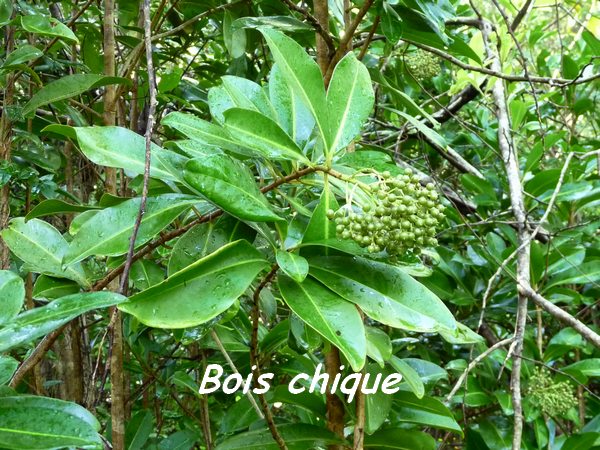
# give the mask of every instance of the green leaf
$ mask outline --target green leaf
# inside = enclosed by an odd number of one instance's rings
[[[262,156],[270,159],[300,161],[306,163],[310,163],[310,160],[303,155],[302,151],[296,144],[275,121],[255,111],[237,108],[228,109],[224,114],[225,122],[225,127],[234,138],[242,145],[255,151]]]
[[[230,11],[225,11],[223,25],[223,39],[226,47],[232,58],[239,58],[244,56],[246,47],[246,31],[242,28],[232,29],[232,23],[234,19]]]
[[[248,168],[240,162],[226,155],[213,154],[204,158],[191,159],[185,166],[184,178],[191,186],[220,208],[229,213],[243,220],[256,221],[277,221],[282,220],[271,208],[268,201],[258,188],[252,174]]]
[[[276,253],[276,259],[279,266],[285,273],[296,281],[300,283],[307,277],[309,267],[306,259],[296,254],[285,251],[277,250]]]
[[[385,363],[392,355],[392,344],[388,334],[378,328],[370,327],[366,327],[367,347],[367,355],[378,363],[380,367],[384,367]]]
[[[367,434],[372,434],[380,428],[387,418],[392,407],[392,401],[393,397],[381,391],[381,389],[377,389],[375,393],[366,395],[365,402],[365,430]],[[369,376],[367,384],[367,388],[372,389],[374,385],[377,376],[379,375],[383,381],[390,373],[386,371],[382,373],[379,367],[373,363],[366,366],[366,372]]]
[[[330,134],[327,119],[327,106],[326,97],[322,74],[317,64],[304,50],[301,46],[292,39],[273,29],[261,28],[260,30],[267,42],[273,57],[288,85],[298,95],[308,108],[315,119],[318,128],[326,148],[331,148],[329,140]]]
[[[153,261],[146,259],[141,259],[133,263],[131,267],[130,279],[135,288],[139,290],[145,290],[163,281],[165,276],[164,268]]]
[[[343,297],[360,306],[364,313],[373,319],[390,326],[411,331],[434,332],[447,328],[452,329],[456,327],[456,323],[451,313],[437,296],[416,280],[396,267],[358,257],[343,257],[331,256],[326,258],[318,257],[309,259],[310,274]]]
[[[10,22],[12,16],[13,8],[13,0],[0,0],[0,26],[3,26]]]
[[[442,136],[433,129],[426,125],[421,121],[402,111],[393,111],[405,118],[409,122],[420,132],[429,139],[443,149],[447,150],[451,148],[446,142],[443,136]]]
[[[49,215],[84,212],[90,210],[99,209],[99,207],[87,205],[79,205],[73,204],[57,199],[49,199],[41,202],[32,209],[24,218],[28,220]]]
[[[16,273],[6,270],[0,270],[0,325],[10,322],[20,311],[23,305],[25,294],[25,289],[23,280]]]
[[[315,120],[306,106],[301,100],[297,93],[288,85],[279,67],[275,64],[270,72],[269,83],[269,90],[270,100],[276,112],[279,124],[285,131],[297,144],[301,146],[308,141],[315,127]]]
[[[260,419],[257,413],[246,396],[244,396],[236,402],[229,406],[226,411],[220,422],[219,432],[222,434],[226,434],[248,428],[253,423]]]
[[[75,282],[61,278],[55,278],[45,275],[39,275],[36,279],[33,289],[32,295],[34,299],[40,299],[51,300],[77,293],[79,292],[80,288]]]
[[[600,432],[588,432],[586,433],[576,434],[569,436],[562,446],[560,450],[589,450],[597,447],[600,443]]]
[[[440,327],[438,331],[442,338],[448,342],[452,344],[474,344],[483,342],[484,338],[467,327],[456,321],[453,328]]]
[[[89,282],[81,264],[73,264],[63,267],[63,259],[68,250],[68,244],[62,235],[51,225],[38,219],[34,219],[25,222],[24,218],[16,218],[11,221],[9,227],[0,233],[5,243],[16,256],[25,262],[26,269],[35,272],[57,277],[70,279],[85,287],[89,287]]]
[[[17,396],[2,397],[0,404],[0,446],[7,449],[32,450],[63,448],[86,448],[91,445],[95,448],[101,448],[103,443],[99,434],[100,425],[92,414],[77,404],[51,398],[25,395]]]
[[[420,399],[410,392],[404,391],[400,391],[394,395],[396,419],[402,422],[407,422],[444,429],[462,434],[462,429],[456,421],[448,408],[438,400],[431,397],[425,396]]]
[[[390,365],[399,373],[402,375],[404,381],[406,381],[409,387],[414,394],[417,398],[422,399],[424,395],[425,391],[424,385],[418,373],[406,362],[396,356],[392,356],[392,357],[389,361]]]
[[[333,444],[343,444],[344,442],[327,429],[313,425],[299,423],[293,424],[280,424],[277,428],[282,438],[285,442],[289,450],[304,450],[311,448]],[[273,438],[268,429],[258,429],[238,434],[225,440],[218,445],[215,450],[276,450],[280,448]]]
[[[208,93],[208,99],[211,115],[218,122],[222,124],[224,121],[224,113],[231,108],[239,108],[256,111],[270,118],[275,118],[275,114],[267,96],[265,92],[261,86],[247,79],[233,76],[224,76],[222,79],[223,85],[211,88]]]
[[[0,353],[45,335],[89,310],[104,308],[118,304],[126,300],[122,295],[105,291],[101,292],[80,293],[63,297],[52,302],[42,307],[35,308],[19,314],[11,323],[0,330]]]
[[[96,164],[110,167],[121,168],[137,174],[143,174],[145,162],[145,137],[130,130],[120,127],[106,126],[102,127],[77,127],[75,131],[81,150],[87,158]],[[180,181],[182,177],[183,167],[188,158],[171,151],[163,149],[152,143],[152,154],[150,176],[166,181]]]
[[[143,410],[137,412],[128,422],[126,428],[126,442],[127,450],[141,450],[153,431],[153,415],[151,411],[147,410]]]
[[[409,430],[397,428],[390,428],[381,430],[371,436],[365,436],[364,449],[385,449],[408,450],[435,450],[436,446],[434,438],[428,434],[417,430]]]
[[[279,276],[278,283],[281,293],[285,301],[295,314],[299,316],[304,322],[328,340],[340,350],[348,360],[355,371],[359,371],[364,366],[366,355],[366,338],[363,323],[358,311],[354,306],[320,284],[310,279],[306,279],[301,284],[286,276]]]
[[[180,271],[168,277],[165,281],[135,295],[126,303],[120,305],[119,309],[133,315],[141,322],[149,326],[159,328],[184,328],[198,325],[206,322],[228,309],[246,290],[260,271],[264,269],[267,264],[258,251],[246,241],[241,240],[227,245]],[[202,292],[202,298],[197,296]]]
[[[215,146],[223,150],[230,151],[236,153],[244,153],[238,143],[229,134],[225,129],[218,125],[206,121],[190,114],[186,114],[178,112],[173,112],[166,116],[161,123],[177,130],[190,139],[206,145]]]
[[[24,64],[28,62],[36,59],[43,56],[43,52],[34,46],[27,44],[25,44],[20,46],[8,55],[2,65],[2,69],[9,69],[21,64]]]
[[[318,205],[314,210],[303,237],[303,243],[322,241],[325,241],[336,238],[336,227],[335,222],[327,217],[327,212],[330,210],[338,211],[339,205],[329,185],[330,184],[325,184],[324,188],[321,194]]]
[[[72,30],[56,19],[47,15],[29,15],[21,17],[21,24],[24,30],[28,32],[44,36],[56,37],[71,42],[77,43],[79,42]]]
[[[360,130],[372,110],[374,102],[374,93],[369,74],[365,66],[357,60],[353,53],[349,52],[335,67],[327,93],[327,102],[329,122],[331,134],[329,152],[334,152],[345,147],[360,134]]]
[[[255,29],[264,26],[275,28],[284,31],[292,32],[305,31],[313,31],[314,29],[309,25],[293,17],[287,16],[264,16],[260,17],[245,17],[235,20],[232,25],[232,32],[242,28],[250,28]]]
[[[106,208],[98,212],[82,225],[70,244],[64,259],[64,264],[72,264],[92,255],[107,256],[115,256],[127,253],[131,237],[142,199],[138,197],[127,200],[114,207]],[[136,247],[148,242],[175,219],[179,215],[188,209],[194,204],[199,202],[199,199],[193,196],[177,194],[165,194],[158,197],[152,197],[147,199],[145,212],[143,216],[136,240]]]
[[[585,359],[571,364],[563,368],[562,370],[568,373],[580,374],[586,379],[589,377],[600,377],[600,358],[591,358],[589,359]]]
[[[131,84],[128,79],[116,77],[110,77],[98,74],[76,74],[65,76],[46,85],[35,94],[31,98],[27,104],[23,107],[23,115],[27,116],[31,112],[35,111],[38,107],[76,96],[91,89],[102,86],[114,84]]]
[[[17,369],[19,364],[17,360],[9,356],[0,355],[0,386],[7,384],[10,380]]]
[[[229,216],[223,216],[216,222],[210,222],[196,225],[186,232],[174,245],[168,265],[168,274],[171,275],[178,271],[183,269],[200,259],[212,253],[227,244],[236,240],[245,239],[252,242],[256,233],[243,222]]]
[[[597,283],[600,279],[600,259],[596,259],[573,267],[567,270],[562,272],[556,276],[551,278],[548,284],[544,288],[545,291],[554,286],[560,285],[579,284]]]

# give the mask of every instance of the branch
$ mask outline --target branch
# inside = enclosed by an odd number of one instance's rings
[[[123,275],[121,279],[120,292],[126,296],[128,289],[129,274],[135,249],[135,244],[146,208],[150,175],[151,159],[152,134],[154,125],[154,119],[156,108],[156,88],[151,39],[152,39],[150,12],[150,0],[144,0],[143,8],[144,30],[144,39],[148,79],[149,99],[149,105],[147,116],[145,135],[145,157],[142,192],[139,210],[134,225],[130,239],[129,246],[123,270]]]
[[[530,279],[530,244],[531,238],[528,229],[517,154],[513,139],[507,105],[505,88],[503,80],[497,78],[492,87],[492,93],[496,109],[495,113],[498,121],[498,141],[508,181],[511,205],[513,213],[517,222],[519,249],[517,253],[517,283],[529,285]],[[511,385],[514,416],[513,450],[520,450],[521,442],[523,426],[523,416],[521,392],[521,358],[527,315],[527,297],[519,292],[518,300],[514,339],[514,351],[510,385]],[[502,69],[498,49],[493,49],[491,38],[492,28],[488,21],[482,21],[482,35],[487,58],[491,61],[492,72],[501,73]]]
[[[535,302],[539,306],[554,317],[573,328],[585,339],[598,348],[600,348],[600,335],[595,332],[573,316],[539,294],[528,284],[521,283],[519,286],[520,292]]]
[[[227,362],[233,372],[241,376],[240,373],[222,343],[219,337],[212,327],[211,329],[211,336],[217,346]],[[264,418],[263,414],[252,394],[252,390],[248,389],[246,395],[253,408],[257,413],[260,418]]]
[[[404,38],[404,41],[424,50],[434,54],[444,59],[465,70],[478,72],[496,77],[507,81],[516,82],[529,82],[547,84],[552,86],[563,87],[571,85],[585,84],[594,80],[600,78],[600,73],[586,77],[582,77],[582,73],[573,79],[534,76],[512,75],[505,74],[499,70],[490,69],[485,67],[479,67],[464,63],[455,57],[445,52],[434,47],[429,46]]]
[[[278,264],[274,264],[269,272],[260,283],[253,294],[253,302],[251,314],[252,324],[252,329],[250,347],[250,358],[251,368],[255,373],[258,379],[261,374],[260,364],[258,360],[258,334],[260,315],[259,304],[260,298],[260,294],[265,287],[271,282],[276,275],[279,268]],[[273,438],[281,450],[288,450],[286,444],[278,430],[273,417],[272,413],[266,400],[264,394],[257,394],[270,432]]]
[[[355,32],[358,26],[372,5],[374,0],[365,0],[362,6],[352,22],[347,28],[335,54],[333,56],[330,61],[326,72],[324,75],[325,85],[328,85],[336,65],[347,52],[349,43],[351,43]]]
[[[515,337],[511,337],[497,342],[479,355],[470,362],[467,367],[458,379],[450,392],[445,399],[445,403],[448,404],[462,385],[471,370],[480,362],[488,356],[494,351],[501,347],[512,343]]]
[[[336,50],[335,49],[335,44],[333,38],[329,32],[323,28],[315,16],[312,15],[308,10],[297,5],[291,0],[282,0],[290,9],[299,13],[304,16],[304,17],[321,37],[326,44],[330,54],[334,54]]]

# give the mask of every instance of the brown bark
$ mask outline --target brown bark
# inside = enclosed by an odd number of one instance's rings
[[[11,161],[12,125],[7,112],[13,103],[14,89],[14,85],[15,81],[14,74],[9,74],[7,78],[7,83],[3,93],[2,112],[2,116],[0,119],[0,160]],[[0,230],[6,228],[8,224],[10,215],[9,198],[10,200],[10,185],[8,183],[0,189]],[[10,254],[8,246],[6,246],[0,237],[0,269],[8,269],[10,265]],[[14,48],[14,27],[7,25],[5,27],[5,54],[9,54]]]
[[[317,61],[322,73],[325,74],[329,65],[331,54],[330,56],[327,44],[323,38],[318,32],[316,34]],[[323,29],[327,32],[329,31],[329,19],[328,0],[314,0],[314,15],[317,20]]]

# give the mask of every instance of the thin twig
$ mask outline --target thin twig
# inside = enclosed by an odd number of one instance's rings
[[[153,64],[151,24],[150,11],[150,0],[144,0],[143,13],[144,11],[144,42],[145,46],[149,92],[149,104],[146,124],[145,137],[145,159],[142,191],[139,209],[130,239],[129,247],[124,266],[121,280],[120,291],[123,295],[127,295],[129,276],[135,249],[135,244],[146,208],[150,175],[151,161],[152,134],[154,125],[156,106],[156,93],[155,76]]]
[[[232,371],[237,374],[241,376],[239,371],[223,345],[219,337],[212,327],[210,332],[213,340],[217,346],[227,362]],[[263,414],[252,394],[252,392],[249,388],[246,394],[249,401],[254,409],[257,413],[260,418],[264,418]]]
[[[450,392],[445,399],[445,403],[448,404],[462,385],[471,370],[480,362],[488,356],[493,352],[499,348],[512,343],[514,340],[514,336],[506,339],[499,341],[483,352],[471,361],[458,379]]]
[[[516,82],[531,82],[535,83],[548,84],[552,86],[563,87],[571,85],[575,85],[584,84],[600,78],[600,73],[591,75],[586,77],[582,77],[582,73],[573,79],[567,79],[561,78],[533,76],[513,75],[505,74],[501,71],[472,65],[464,63],[457,58],[445,52],[434,47],[428,46],[412,40],[404,38],[403,40],[426,51],[434,54],[465,70],[477,72],[496,77],[507,81]]]

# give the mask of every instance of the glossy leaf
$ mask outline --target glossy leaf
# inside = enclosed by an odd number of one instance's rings
[[[143,174],[145,161],[145,141],[144,137],[126,128],[107,126],[103,127],[86,127],[74,128],[82,153],[95,164],[111,167],[121,168],[136,174]],[[168,181],[177,181],[182,178],[183,166],[188,159],[176,153],[159,147],[153,144],[152,148],[151,169],[150,173],[152,177]]]
[[[26,220],[51,215],[69,213],[77,213],[100,208],[99,207],[86,205],[78,205],[55,199],[49,199],[41,202],[32,209],[25,217]]]
[[[82,225],[70,244],[64,259],[65,264],[71,264],[92,255],[107,256],[113,256],[125,254],[128,250],[131,237],[140,206],[141,198],[133,198],[113,207],[106,208],[98,212]],[[198,203],[198,199],[192,196],[176,194],[165,194],[158,197],[147,198],[146,207],[136,241],[136,247],[149,241],[170,223],[180,214],[190,208],[193,204]]]
[[[162,282],[131,297],[128,303],[120,305],[119,309],[133,315],[141,322],[149,326],[159,328],[186,328],[204,323],[225,311],[245,292],[259,272],[266,267],[266,262],[257,250],[245,241],[241,240],[227,245],[180,271],[175,273]]]
[[[397,428],[389,428],[379,431],[371,436],[365,436],[364,449],[385,449],[408,450],[433,450],[437,447],[434,438],[428,434],[415,430],[409,430]]]
[[[0,270],[0,325],[10,322],[19,312],[21,309],[24,301],[25,293],[24,281],[16,273],[6,270]]]
[[[117,77],[108,77],[104,75],[94,74],[75,74],[63,77],[46,85],[32,96],[28,103],[23,107],[23,114],[27,115],[41,106],[70,98],[97,87],[114,84],[130,84],[129,80]]]
[[[282,219],[272,211],[268,201],[258,188],[249,169],[244,165],[228,156],[217,154],[191,160],[185,165],[184,177],[187,182],[210,201],[225,211],[243,220],[256,221],[276,221]]]
[[[330,142],[330,152],[334,152],[345,147],[359,135],[362,127],[372,110],[374,102],[374,94],[369,74],[365,66],[355,58],[354,53],[350,52],[338,62],[334,70],[327,92],[327,104],[329,116],[331,137]]]
[[[328,184],[326,184],[321,194],[319,202],[313,212],[303,238],[303,243],[322,241],[326,241],[336,238],[336,227],[335,222],[327,217],[327,212],[330,210],[338,211],[339,205],[331,189]]]
[[[126,300],[122,295],[105,291],[100,292],[80,293],[63,297],[44,306],[29,310],[18,315],[11,323],[0,329],[0,353],[40,337],[67,323],[76,317],[90,310],[104,308],[118,304]]]
[[[299,96],[290,86],[286,81],[281,71],[277,65],[274,65],[270,73],[269,86],[269,90],[270,100],[277,114],[278,123],[292,139],[301,147],[310,137],[315,126],[315,120],[306,106],[301,100]]]
[[[2,65],[2,69],[8,69],[15,66],[29,62],[43,56],[43,52],[34,46],[26,44],[19,47],[9,54]]]
[[[353,305],[319,283],[311,279],[306,279],[301,284],[286,276],[279,276],[278,283],[281,293],[285,301],[294,313],[300,317],[304,322],[340,349],[355,371],[360,370],[365,363],[366,353],[366,341],[365,330],[359,313]]]
[[[276,253],[276,259],[279,266],[286,274],[298,282],[302,282],[307,276],[309,267],[306,259],[299,255],[285,251],[277,250]]]
[[[417,372],[406,362],[396,356],[392,356],[389,362],[392,367],[396,370],[396,372],[401,374],[404,380],[408,385],[410,389],[415,395],[417,398],[422,399],[424,395],[425,391],[424,385]]]
[[[264,16],[260,17],[244,17],[235,20],[232,25],[232,30],[234,31],[241,28],[258,28],[266,26],[278,29],[282,31],[294,32],[299,31],[313,31],[313,28],[309,25],[293,17],[285,16]]]
[[[21,24],[24,30],[28,32],[44,36],[56,37],[64,40],[70,42],[78,43],[79,42],[72,30],[55,18],[42,15],[27,15],[21,17]]]
[[[580,284],[595,283],[600,281],[600,260],[594,260],[576,266],[569,269],[550,279],[549,283],[545,286],[545,290],[557,285]]]
[[[456,323],[450,312],[438,297],[421,284],[398,268],[358,257],[343,257],[331,256],[326,258],[318,257],[309,259],[310,274],[349,301],[356,303],[370,317],[386,325],[411,331],[430,332],[438,331],[442,328],[455,328]]]
[[[385,363],[392,355],[392,344],[390,338],[384,331],[374,327],[366,327],[367,347],[367,355],[379,364],[379,366],[383,368]]]
[[[401,391],[394,395],[396,416],[397,420],[443,429],[456,432],[462,434],[462,429],[456,421],[448,408],[438,400],[431,397],[426,396],[420,399],[410,392]]]
[[[89,446],[101,448],[103,443],[99,434],[100,425],[92,414],[77,404],[51,398],[23,395],[17,396],[2,397],[0,404],[0,446],[7,449],[24,450],[35,450],[70,447],[85,448]]]
[[[80,289],[76,282],[60,278],[56,278],[45,275],[39,275],[36,280],[33,289],[32,295],[34,299],[38,299],[52,300],[79,292]]]
[[[13,4],[12,0],[0,0],[0,26],[4,26],[6,24],[10,22],[13,10]]]
[[[90,286],[82,266],[77,263],[63,266],[63,259],[69,249],[68,244],[62,235],[51,225],[38,219],[33,219],[27,222],[22,218],[18,218],[11,221],[9,227],[1,232],[2,238],[16,256],[25,262],[26,268],[31,271],[61,278],[68,278],[84,286]]]
[[[225,127],[234,138],[244,146],[253,150],[265,158],[290,160],[295,161],[310,162],[302,153],[301,149],[295,143],[279,126],[276,122],[260,113],[255,111],[236,108],[228,109],[224,114],[225,122]]]
[[[256,233],[244,223],[234,218],[225,216],[220,218],[218,222],[211,222],[196,225],[186,232],[174,245],[168,265],[168,274],[171,275],[177,271],[181,270],[200,259],[212,253],[227,244],[236,240],[242,239],[246,239],[250,242],[253,240]]]
[[[389,371],[382,372],[379,366],[370,363],[366,368],[366,374],[368,374],[368,379],[367,388],[372,389],[379,374],[380,382],[379,387],[374,394],[366,394],[365,403],[365,433],[372,434],[380,428],[385,422],[391,410],[393,396],[385,393],[381,389],[381,382],[389,375]]]
[[[320,134],[327,148],[331,147],[329,139],[330,134],[327,119],[327,105],[323,79],[320,69],[316,63],[304,50],[301,46],[292,39],[273,29],[261,28],[261,32],[264,36],[272,53],[274,59],[287,83],[306,105],[315,119]]]
[[[343,442],[332,433],[325,428],[307,424],[298,423],[296,424],[280,424],[277,428],[282,438],[286,443],[288,450],[305,450],[308,448],[316,446],[325,446],[329,444],[343,444]],[[225,440],[216,446],[216,450],[276,450],[280,448],[273,438],[268,429],[258,429],[238,434]]]
[[[268,117],[274,118],[275,116],[273,109],[265,92],[258,84],[244,78],[232,76],[224,76],[222,79],[222,85],[209,89],[208,98],[211,114],[214,119],[221,124],[224,122],[224,113],[228,110],[234,108],[239,108],[256,111]]]
[[[19,364],[19,362],[10,356],[6,356],[0,355],[0,386],[7,384],[10,380],[17,369]]]
[[[237,153],[244,153],[237,141],[235,141],[223,127],[206,121],[190,114],[186,114],[178,112],[173,112],[166,116],[161,123],[175,129],[194,141],[211,146],[215,146],[221,149]]]

